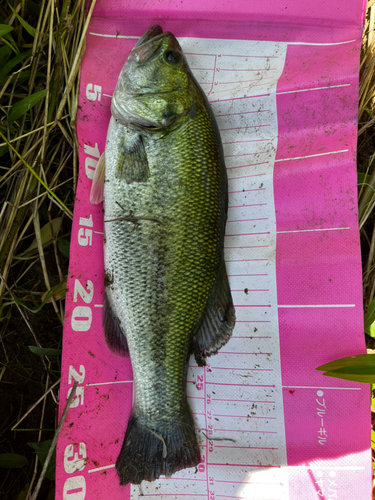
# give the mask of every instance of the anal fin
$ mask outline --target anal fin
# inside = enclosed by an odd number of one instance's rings
[[[194,339],[193,353],[199,366],[206,366],[205,358],[212,355],[216,354],[222,346],[228,342],[232,334],[235,324],[235,313],[226,270],[224,261],[222,261],[218,275],[206,308]]]
[[[103,326],[106,344],[111,351],[118,356],[123,357],[129,356],[129,351],[124,329],[120,324],[119,320],[111,308],[109,300],[106,291],[104,295],[103,318]]]

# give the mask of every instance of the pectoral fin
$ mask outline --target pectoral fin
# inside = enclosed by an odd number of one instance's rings
[[[224,261],[223,261],[205,311],[194,339],[193,353],[199,366],[206,366],[205,358],[217,353],[221,347],[228,342],[232,334],[235,324],[235,311],[232,300],[227,274]]]
[[[105,153],[103,152],[98,161],[97,167],[96,167],[93,179],[90,195],[90,204],[100,204],[103,200],[104,189],[105,171]]]
[[[149,167],[146,153],[143,142],[142,137],[138,135],[135,135],[125,139],[122,145],[122,151],[120,155],[118,168],[116,173],[116,177],[125,179],[128,184],[135,182],[146,182],[149,176]]]

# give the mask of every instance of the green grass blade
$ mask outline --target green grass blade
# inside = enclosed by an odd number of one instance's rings
[[[360,172],[357,172],[357,176],[358,184],[368,183],[367,182],[369,181],[370,177],[368,174]]]
[[[4,76],[8,74],[10,71],[12,69],[23,60],[31,54],[31,49],[29,50],[21,53],[16,56],[9,61],[3,66],[0,67],[0,76]]]
[[[51,229],[51,225],[48,221],[41,229],[40,233],[42,245],[44,245],[53,239]],[[61,216],[52,220],[53,233],[55,237],[58,233],[61,227],[63,219]],[[38,248],[37,240],[35,237],[28,249],[24,251],[21,255],[26,254]]]
[[[364,329],[366,333],[370,334],[369,330],[370,330],[371,325],[374,323],[375,319],[375,297],[371,302],[365,315],[364,320]]]
[[[41,8],[41,4],[38,4],[32,1],[33,0],[28,0],[27,3],[28,10],[34,14],[35,14],[36,17],[39,17]]]
[[[4,68],[3,67],[7,62],[12,52],[10,48],[8,46],[4,45],[4,46],[0,48],[0,68]]]
[[[9,33],[13,30],[13,27],[10,26],[5,24],[0,24],[0,37],[1,37]]]
[[[14,304],[13,303],[12,301],[8,302],[3,302],[0,307],[0,323],[10,318],[11,314],[11,309],[10,307],[6,315],[2,315],[4,314],[3,312],[5,308],[10,306]]]
[[[26,31],[34,38],[35,38],[36,32],[35,28],[34,28],[31,26],[23,19],[17,13],[12,7],[9,3],[8,4],[10,8],[17,18]]]
[[[25,305],[17,296],[13,294],[14,301],[20,306],[21,306],[25,309],[35,314],[39,312],[42,308],[51,298],[57,291],[61,290],[62,283],[60,282],[49,290],[45,296],[40,306],[36,309],[32,309]],[[64,283],[65,281],[67,279],[64,279]]]
[[[41,184],[53,198],[57,201],[60,206],[71,219],[73,218],[73,214],[58,197],[45,183],[38,175],[34,170],[24,159],[13,146],[4,135],[0,130],[0,136],[4,141],[28,169],[32,174]]]
[[[21,100],[14,104],[9,112],[8,117],[8,126],[11,126],[12,123],[22,116],[40,101],[46,96],[47,89],[43,90],[44,91],[37,92]]]
[[[42,348],[35,346],[28,346],[28,347],[31,352],[40,356],[46,356],[61,355],[62,353],[62,349],[46,348]]]
[[[0,36],[0,40],[10,48],[15,54],[19,54],[19,52],[20,52],[15,44],[13,39],[9,36],[11,35],[3,35],[5,36]]]

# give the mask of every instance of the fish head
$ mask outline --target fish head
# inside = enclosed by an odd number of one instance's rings
[[[153,26],[140,39],[131,52],[120,74],[112,100],[111,111],[113,116],[118,120],[140,129],[159,130],[169,127],[189,113],[193,106],[192,91],[192,81],[194,80],[178,41],[170,32],[163,32],[160,26]]]

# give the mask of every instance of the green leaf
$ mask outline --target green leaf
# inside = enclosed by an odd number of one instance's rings
[[[35,93],[21,100],[14,104],[9,112],[8,117],[8,125],[9,127],[12,123],[23,115],[45,97],[47,90],[45,90]]]
[[[349,374],[358,375],[373,375],[375,381],[375,366],[367,364],[364,363],[362,366],[349,366],[340,368],[336,370],[330,370],[329,373],[336,373],[346,374],[351,375]]]
[[[36,346],[28,346],[31,352],[38,355],[43,356],[50,356],[63,354],[61,349],[47,348],[40,348]]]
[[[60,282],[49,290],[42,301],[41,305],[36,309],[32,309],[27,306],[14,294],[13,295],[14,301],[25,309],[35,314],[39,312],[42,308],[50,299],[55,293],[60,291],[62,286],[62,282]]]
[[[46,440],[48,441],[32,443],[32,442],[27,443],[30,447],[34,449],[43,468],[49,449],[53,440]],[[56,453],[55,449],[47,468],[47,471],[45,477],[53,481],[55,480]]]
[[[370,330],[371,327],[375,320],[375,297],[371,302],[368,308],[364,318],[364,328],[365,332],[371,335]]]
[[[375,432],[372,428],[371,430],[371,446],[374,450],[375,446]]]
[[[62,255],[68,258],[69,258],[70,252],[70,242],[60,237],[57,241],[59,251],[60,251]]]
[[[326,372],[322,375],[329,377],[336,378],[349,381],[363,383],[373,383],[375,380],[375,373],[371,375],[361,375],[349,374],[337,372]]]
[[[0,322],[1,322],[7,319],[10,319],[11,315],[11,309],[10,307],[6,315],[3,316],[4,313],[3,312],[5,307],[12,305],[13,303],[11,300],[10,302],[6,302],[1,305],[0,308]]]
[[[341,359],[320,366],[316,369],[322,371],[328,370],[322,375],[326,376],[363,383],[375,383],[375,355],[371,354],[365,354]]]
[[[51,483],[50,492],[49,490],[47,498],[46,500],[55,500],[56,493],[55,488],[55,483]]]
[[[11,35],[12,34],[7,34],[3,36],[0,36],[0,40],[8,46],[15,54],[19,54],[20,52]]]
[[[41,235],[40,233],[42,245],[47,243],[52,240],[52,236],[50,222],[47,222],[41,229]],[[62,217],[59,217],[52,220],[53,233],[56,236],[61,227],[62,223]],[[37,241],[35,237],[29,248],[20,255],[23,255],[32,251],[33,250],[37,249]]]
[[[3,67],[7,62],[12,52],[10,48],[6,45],[4,45],[4,46],[0,48],[0,68],[4,68]]]
[[[369,175],[361,172],[357,172],[357,180],[358,184],[360,184],[367,183],[370,177]]]
[[[17,18],[26,31],[34,38],[35,38],[36,32],[35,28],[34,28],[27,23],[24,19],[22,19],[12,7],[9,3],[8,4],[10,8]]]
[[[18,493],[17,500],[26,500],[26,498],[28,491],[29,487],[29,483],[28,482],[19,494]]]
[[[26,50],[26,52],[22,52],[14,57],[0,68],[0,76],[2,76],[7,75],[10,71],[12,69],[16,66],[28,56],[31,54],[31,48],[30,50]]]
[[[375,374],[375,355],[371,354],[364,354],[360,355],[342,358],[320,366],[316,368],[316,370],[323,371],[337,371],[343,368],[350,367],[354,367],[369,366],[373,368]]]
[[[5,24],[0,24],[0,36],[3,36],[11,32],[14,29],[10,26]]]
[[[23,456],[18,454],[12,453],[2,453],[4,454],[0,454],[0,467],[13,469],[14,468],[21,468],[25,466],[29,463],[26,457]]]
[[[41,4],[37,4],[32,1],[33,0],[28,0],[27,3],[28,10],[35,14],[38,18],[40,13],[41,8]]]
[[[56,302],[57,301],[65,298],[66,294],[66,288],[67,280],[68,279],[64,278],[63,279],[60,283],[55,286],[54,287],[54,291],[53,296]],[[48,303],[52,301],[52,297],[50,295],[50,291],[46,291],[41,297],[42,303],[45,299]]]
[[[374,338],[375,338],[375,322],[373,322],[366,332],[369,335]]]

